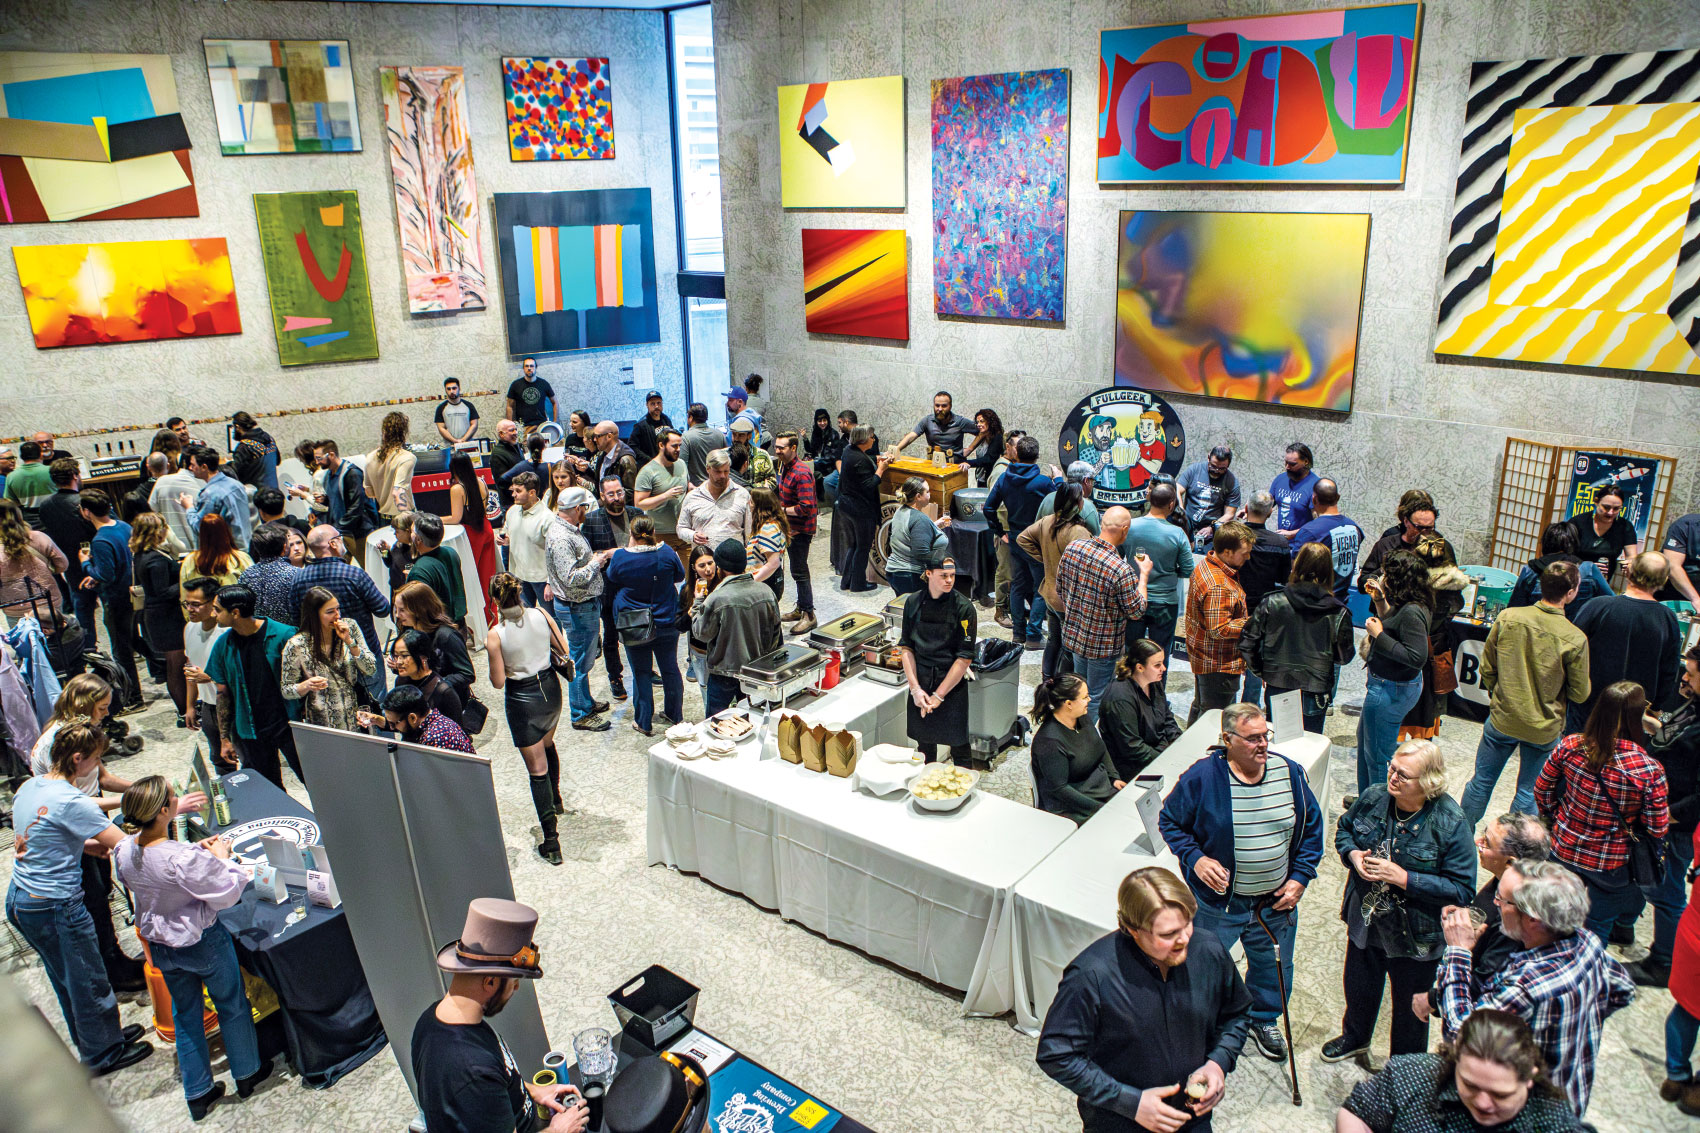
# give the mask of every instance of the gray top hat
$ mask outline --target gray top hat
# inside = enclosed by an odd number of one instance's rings
[[[470,902],[461,938],[439,949],[436,959],[439,969],[455,974],[471,974],[533,979],[542,976],[534,934],[538,919],[538,913],[529,906],[505,899],[479,898]]]

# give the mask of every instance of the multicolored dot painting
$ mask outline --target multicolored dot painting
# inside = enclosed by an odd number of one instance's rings
[[[505,97],[511,161],[550,161],[584,159],[611,159],[615,157],[610,68],[608,58],[554,58],[510,57],[503,58]]]

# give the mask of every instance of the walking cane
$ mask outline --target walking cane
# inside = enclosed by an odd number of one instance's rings
[[[1275,954],[1275,970],[1281,1002],[1287,1049],[1287,1057],[1291,1076],[1293,1105],[1303,1106],[1296,1067],[1296,1054],[1291,1029],[1288,995],[1285,986],[1280,945],[1275,934],[1264,920],[1264,913],[1272,906],[1267,900],[1257,904],[1254,913],[1254,917],[1269,939]]]

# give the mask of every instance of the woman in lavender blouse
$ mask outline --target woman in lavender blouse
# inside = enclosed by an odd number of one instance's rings
[[[245,1100],[270,1073],[270,1063],[261,1061],[251,1011],[230,934],[217,920],[217,911],[238,903],[248,879],[231,857],[230,843],[215,835],[195,845],[171,840],[170,831],[176,800],[167,779],[156,774],[139,779],[123,793],[122,812],[131,833],[112,854],[116,876],[132,893],[137,931],[148,944],[153,964],[161,973],[170,992],[180,1075],[192,1119],[199,1122],[226,1088],[213,1080],[203,1018],[201,989],[203,981],[214,1002],[226,1051],[239,1096]]]

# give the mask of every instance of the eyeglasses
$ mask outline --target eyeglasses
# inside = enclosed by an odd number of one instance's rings
[[[1388,779],[1390,783],[1397,782],[1408,782],[1415,781],[1419,776],[1408,775],[1400,770],[1395,766],[1390,766],[1388,772]]]
[[[1270,735],[1267,730],[1262,732],[1249,735],[1237,732],[1231,733],[1237,738],[1252,746],[1267,746],[1270,741]]]

